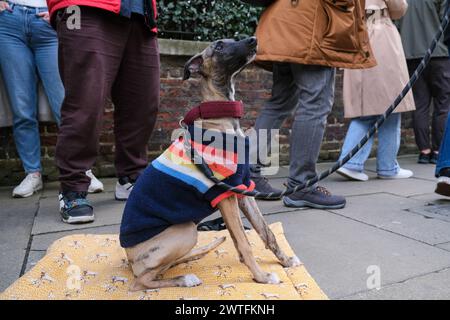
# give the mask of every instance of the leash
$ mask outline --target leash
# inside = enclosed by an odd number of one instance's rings
[[[256,191],[247,191],[227,184],[215,177],[213,173],[204,160],[192,146],[186,137],[183,139],[186,152],[190,152],[193,156],[191,159],[199,170],[216,185],[227,191],[231,191],[237,194],[254,197],[257,199],[277,199],[284,196],[292,194],[296,192],[307,188],[326,178],[335,172],[352,158],[367,142],[375,133],[376,131],[392,113],[402,101],[414,85],[430,61],[432,53],[436,48],[438,43],[449,23],[449,18],[450,8],[446,13],[440,26],[426,54],[406,85],[394,101],[389,107],[378,119],[356,146],[344,157],[335,163],[331,168],[312,179],[307,180],[304,184],[301,184],[293,188],[289,188],[280,192],[264,193]],[[186,124],[181,124],[185,131],[184,135],[188,132]]]

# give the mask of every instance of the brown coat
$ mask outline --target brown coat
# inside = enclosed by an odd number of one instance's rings
[[[401,39],[397,29],[390,19],[399,19],[405,14],[408,6],[406,0],[366,0],[366,8],[378,10],[377,13],[368,18],[367,22],[370,42],[375,56],[378,62],[377,66],[373,68],[365,70],[345,70],[344,75],[344,86],[343,90],[345,117],[350,118],[382,114],[394,100],[409,80],[409,76]],[[416,109],[412,93],[410,92],[394,112],[404,112]],[[384,16],[381,12],[380,9],[384,9]]]
[[[256,31],[256,35],[258,39],[258,49],[257,62],[264,64],[275,62],[287,62],[312,65],[321,65],[335,67],[362,69],[375,66],[376,62],[371,51],[364,21],[364,0],[278,0],[268,7],[262,15]]]

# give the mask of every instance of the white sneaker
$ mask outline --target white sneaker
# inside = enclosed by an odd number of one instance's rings
[[[134,182],[132,182],[126,177],[118,180],[116,184],[115,191],[115,199],[121,201],[126,201],[128,198],[133,188],[134,184]]]
[[[24,198],[32,196],[34,192],[41,190],[43,188],[42,177],[40,173],[36,172],[37,173],[33,173],[27,174],[27,175],[24,179],[18,186],[14,188],[12,195],[13,197],[18,198]]]
[[[365,173],[354,170],[346,169],[348,168],[340,167],[336,172],[342,176],[350,180],[363,181],[368,181],[369,179],[368,175],[365,174]]]
[[[88,189],[88,193],[96,193],[103,192],[104,190],[104,186],[102,182],[98,180],[92,172],[92,170],[88,170],[87,172],[86,170],[86,175],[91,179],[90,184]]]
[[[396,175],[388,176],[378,175],[378,178],[381,179],[405,179],[409,178],[413,176],[413,172],[410,170],[408,170],[400,168],[397,174]]]

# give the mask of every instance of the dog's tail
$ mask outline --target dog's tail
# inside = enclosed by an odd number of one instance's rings
[[[216,248],[226,240],[225,236],[217,239],[205,246],[193,249],[187,254],[183,257],[175,261],[173,265],[172,266],[200,259],[206,255],[207,253]]]

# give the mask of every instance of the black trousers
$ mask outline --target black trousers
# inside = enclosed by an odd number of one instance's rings
[[[82,7],[81,16],[81,29],[68,29],[64,18],[56,24],[59,42],[59,66],[62,80],[65,87],[65,97],[61,110],[61,122],[56,149],[56,160],[60,173],[61,190],[66,191],[87,191],[90,181],[84,172],[93,166],[97,156],[104,109],[107,99],[110,94],[114,105],[115,165],[118,177],[127,176],[135,179],[147,165],[147,144],[155,123],[159,104],[160,76],[159,52],[156,35],[151,33],[145,25],[142,16],[133,16],[129,19],[104,10],[86,7]]]
[[[413,114],[413,122],[416,144],[420,150],[430,149],[438,152],[441,143],[450,106],[450,58],[443,57],[441,58],[432,58],[429,64],[422,75],[418,80],[413,88],[413,93],[416,106],[416,110]],[[412,59],[407,61],[409,72],[411,76],[420,63],[421,59]],[[431,141],[430,138],[430,115],[431,101],[433,101],[433,109],[431,127]]]

